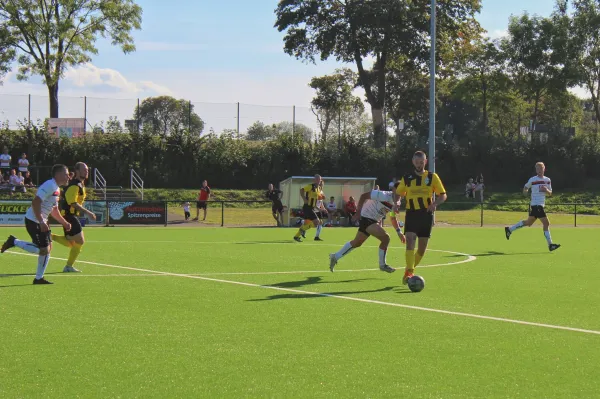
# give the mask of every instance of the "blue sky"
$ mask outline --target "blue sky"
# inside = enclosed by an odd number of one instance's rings
[[[308,85],[311,77],[329,73],[341,65],[332,60],[315,65],[303,63],[283,53],[282,35],[273,26],[277,0],[174,0],[170,1],[138,0],[144,11],[142,30],[134,33],[137,46],[137,52],[126,55],[106,42],[99,42],[99,53],[90,64],[67,71],[61,86],[62,97],[87,97],[132,99],[128,101],[91,100],[92,105],[105,120],[108,113],[128,117],[135,98],[166,94],[200,103],[238,103],[276,106],[282,109],[256,107],[246,119],[257,119],[253,115],[269,114],[272,120],[279,118],[278,111],[287,116],[292,105],[298,106],[299,119],[310,118],[309,103],[313,94]],[[477,19],[493,38],[505,32],[510,15],[527,11],[532,14],[550,15],[555,0],[483,0],[483,10]],[[38,78],[24,83],[18,82],[10,74],[0,89],[0,98],[4,94],[19,94],[46,95],[46,90]],[[218,114],[223,110],[224,127],[235,127],[235,122],[230,122],[231,106],[213,106],[197,104],[197,108],[205,107],[207,113]],[[21,108],[24,98],[10,96],[12,106],[0,100],[0,120],[19,112],[11,108],[18,104]],[[78,116],[81,101],[73,99],[63,101],[61,116]],[[45,109],[45,99],[35,97],[35,108]]]

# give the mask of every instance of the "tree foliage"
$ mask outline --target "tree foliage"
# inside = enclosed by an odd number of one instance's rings
[[[135,107],[133,118],[141,122],[143,131],[164,136],[173,135],[180,136],[178,135],[188,134],[192,136],[200,136],[204,129],[204,122],[194,111],[194,106],[190,101],[182,99],[178,100],[169,96],[159,96],[144,99],[140,105]]]
[[[141,28],[142,9],[132,0],[42,0],[38,1],[22,0],[0,0],[0,50],[3,43],[10,51],[0,56],[0,66],[3,59],[15,54],[19,66],[17,78],[23,81],[33,74],[41,76],[49,91],[50,103],[50,118],[59,117],[58,97],[59,81],[67,67],[80,65],[91,61],[91,56],[98,53],[96,42],[98,38],[110,39],[112,45],[120,46],[124,53],[133,52],[135,48],[131,31]]]

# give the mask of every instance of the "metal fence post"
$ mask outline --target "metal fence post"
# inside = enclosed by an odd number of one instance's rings
[[[484,223],[484,204],[485,203],[481,202],[481,208],[480,223],[480,227],[483,227]]]
[[[164,226],[167,227],[168,225],[168,201],[163,201],[164,206],[165,218],[165,222]]]
[[[236,126],[237,138],[238,140],[240,137],[240,104],[238,101],[237,106],[237,122]]]
[[[294,137],[296,128],[296,108],[294,104],[293,109],[293,116],[292,133],[292,137]]]
[[[574,207],[574,227],[577,227],[577,205],[575,202]]]
[[[224,225],[224,201],[221,201],[222,211],[222,216],[221,227],[225,226]]]
[[[87,119],[87,96],[84,96],[84,124],[83,133],[86,133]]]
[[[105,227],[109,227],[109,221],[110,215],[109,202],[110,201],[106,200],[105,205],[106,205],[105,210]]]

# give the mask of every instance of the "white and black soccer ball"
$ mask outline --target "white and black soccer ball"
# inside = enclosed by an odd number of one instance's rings
[[[408,279],[408,288],[413,292],[419,292],[423,290],[425,286],[425,281],[421,276],[415,275]]]

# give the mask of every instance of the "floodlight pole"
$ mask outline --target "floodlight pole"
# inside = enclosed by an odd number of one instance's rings
[[[430,73],[429,114],[429,169],[431,172],[435,172],[435,130],[436,108],[435,102],[436,98],[435,76],[436,74],[436,16],[436,0],[431,0],[431,16],[430,20],[431,24],[431,31],[430,66]]]

